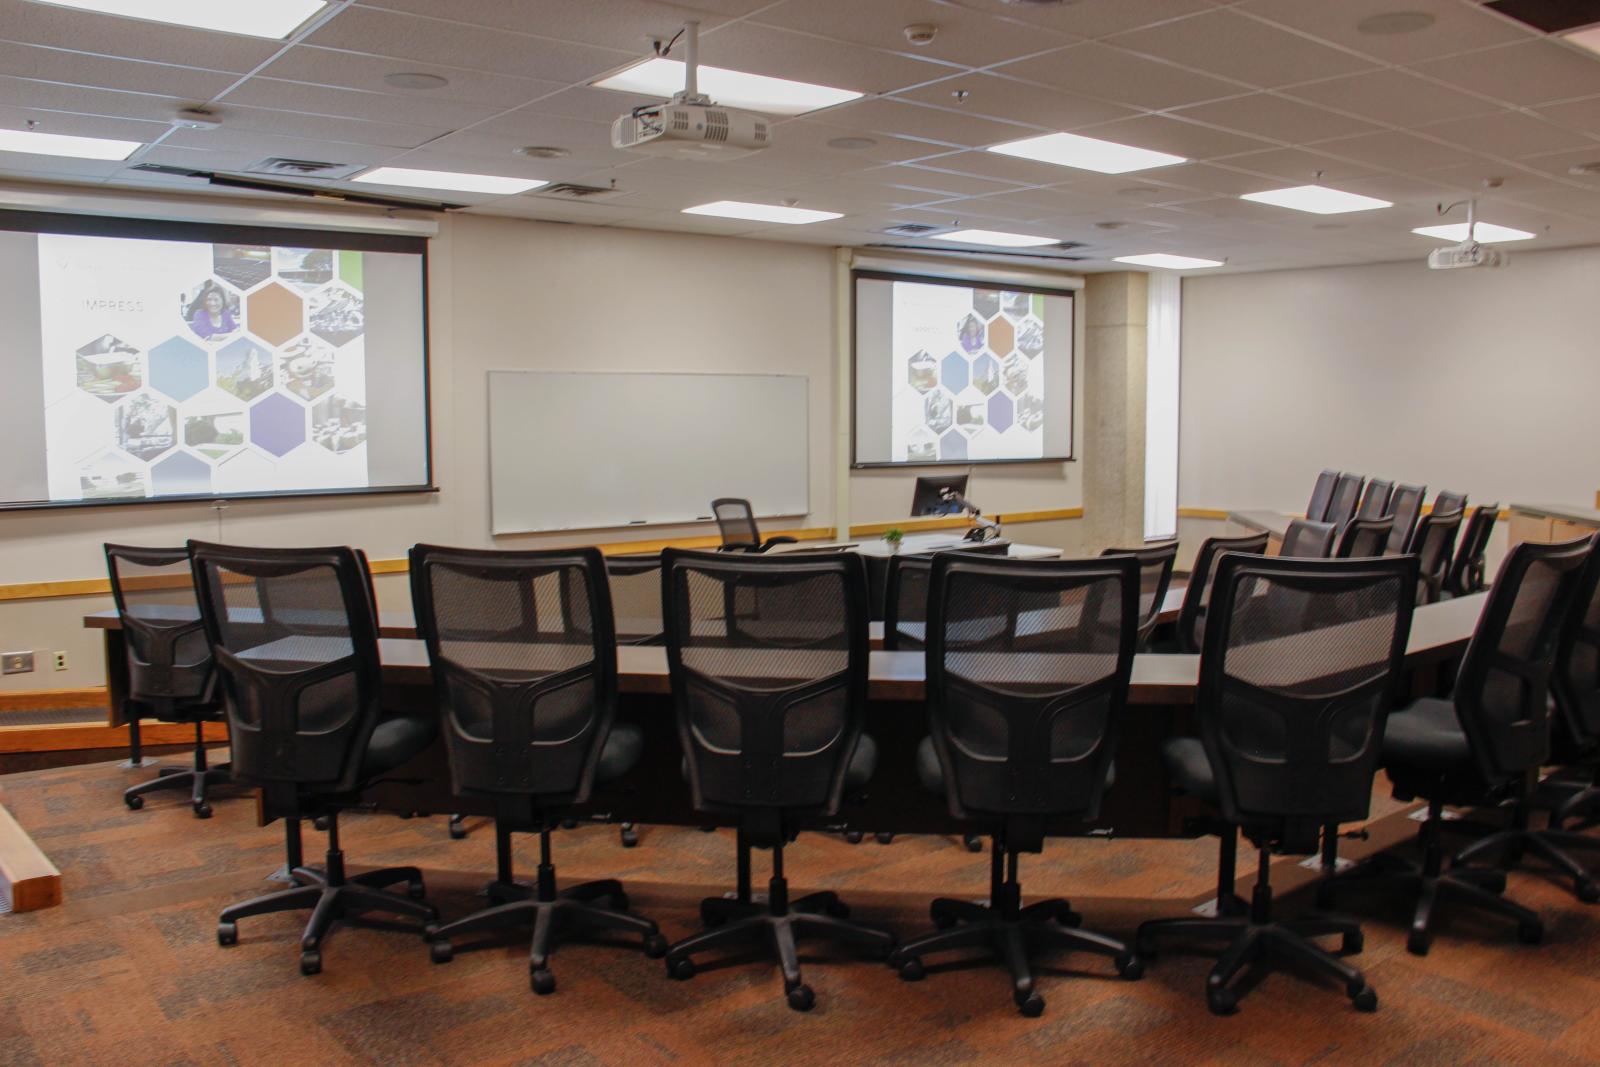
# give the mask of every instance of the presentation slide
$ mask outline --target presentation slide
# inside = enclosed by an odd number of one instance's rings
[[[1070,457],[1072,397],[1072,301],[1070,295],[947,281],[858,276],[856,338],[856,462],[860,464],[942,464],[1038,460]]]
[[[11,454],[37,457],[42,470],[13,471],[0,480],[6,504],[68,503],[396,488],[427,484],[426,367],[422,319],[422,255],[411,253],[54,233],[0,233],[0,261],[33,296],[6,300],[23,321],[0,326],[22,365],[31,346],[37,390],[13,389],[0,409],[38,427],[33,446]]]

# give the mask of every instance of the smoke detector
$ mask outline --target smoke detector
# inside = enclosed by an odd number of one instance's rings
[[[186,108],[177,111],[169,121],[172,126],[184,129],[213,130],[221,127],[222,121],[217,115],[202,108]]]
[[[930,44],[938,34],[938,28],[935,24],[920,23],[906,26],[903,31],[906,40],[913,45],[921,47]]]

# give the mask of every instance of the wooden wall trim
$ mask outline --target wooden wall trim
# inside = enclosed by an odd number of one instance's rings
[[[0,805],[0,894],[5,897],[12,911],[22,912],[57,906],[62,902],[61,876],[59,871],[4,807]]]
[[[898,528],[909,533],[922,532],[946,529],[964,529],[973,524],[964,516],[938,516],[856,524],[850,527],[850,537],[864,537],[880,535],[891,528]],[[1082,519],[1084,512],[1081,507],[1003,513],[994,517],[1004,525]]]
[[[109,699],[106,686],[32,690],[0,691],[0,712],[25,710],[27,711],[93,707],[108,707]]]
[[[22,753],[124,748],[129,744],[127,726],[111,727],[102,722],[39,726],[0,726],[0,753]],[[193,745],[194,731],[192,725],[145,720],[141,724],[141,738],[143,746]],[[226,743],[229,737],[224,723],[206,723],[203,734],[206,743]]]
[[[1182,518],[1187,518],[1217,520],[1226,520],[1229,514],[1227,510],[1221,509],[1194,507],[1186,507],[1180,506],[1177,510],[1177,517]]]

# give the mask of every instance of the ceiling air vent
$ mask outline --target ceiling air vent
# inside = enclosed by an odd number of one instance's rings
[[[132,166],[131,170],[181,177],[209,177],[209,172],[196,171],[191,168],[151,163],[143,163]]]
[[[561,182],[542,187],[527,194],[534,197],[591,203],[615,199],[629,195],[627,191],[611,186],[595,186],[569,182]]]
[[[348,164],[277,157],[269,157],[245,168],[245,173],[260,174],[301,178],[338,179],[348,178],[365,169],[367,164]]]
[[[951,232],[955,227],[928,224],[908,223],[890,226],[878,231],[886,235],[911,238],[927,236],[938,233]]]

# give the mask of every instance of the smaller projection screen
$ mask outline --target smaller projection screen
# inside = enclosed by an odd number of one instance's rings
[[[7,355],[7,387],[0,391],[0,509],[257,496],[425,490],[430,476],[425,303],[426,241],[419,237],[257,228],[0,212],[0,343]]]
[[[854,463],[856,467],[1042,461],[1072,459],[1074,297],[1070,292],[1009,286],[998,283],[854,271]]]

